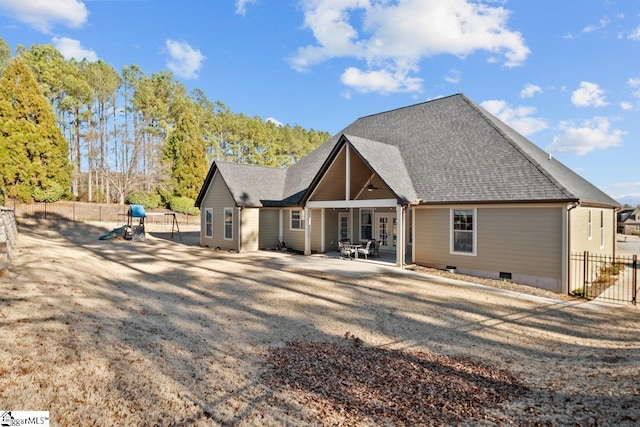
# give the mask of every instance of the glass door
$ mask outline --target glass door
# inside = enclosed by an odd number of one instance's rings
[[[349,213],[339,213],[338,233],[339,231],[338,241],[350,240]]]
[[[386,214],[380,213],[376,215],[377,233],[377,239],[381,242],[380,246],[380,250],[395,251],[397,235],[397,220],[395,214]]]

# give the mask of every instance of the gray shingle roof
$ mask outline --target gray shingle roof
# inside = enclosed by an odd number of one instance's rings
[[[220,173],[238,206],[259,207],[272,204],[273,201],[278,202],[283,199],[283,195],[282,191],[287,173],[286,169],[217,161],[212,164],[204,184],[196,201],[196,206],[200,207],[206,191],[216,171]]]
[[[253,165],[242,171],[250,175],[255,168],[257,177],[240,179],[236,177],[239,171],[221,170],[226,180],[226,173],[234,173],[234,191],[252,191],[247,200],[280,200],[269,204],[296,205],[301,201],[329,156],[336,153],[336,145],[346,141],[352,145],[369,165],[401,199],[412,202],[419,198],[421,203],[477,203],[579,201],[583,203],[610,206],[620,206],[617,202],[512,129],[461,94],[447,97],[360,118],[291,167],[281,176],[274,172],[282,181],[273,178],[271,188],[264,187],[264,172]],[[257,185],[255,190],[248,187],[240,188],[244,185]],[[278,194],[282,195],[280,199],[270,199]],[[283,184],[279,189],[273,188],[279,183]]]
[[[539,148],[535,145],[461,94],[360,118],[328,141],[329,146],[335,144],[341,134],[359,137],[398,147],[417,196],[424,203],[435,203],[545,201],[577,201],[618,207],[617,202]]]
[[[345,138],[353,147],[373,171],[375,171],[388,187],[392,189],[401,201],[414,203],[418,200],[412,182],[401,153],[398,147],[370,140],[356,136],[344,134]]]

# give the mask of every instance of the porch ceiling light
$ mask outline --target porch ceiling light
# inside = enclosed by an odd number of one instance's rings
[[[371,192],[371,191],[379,189],[373,185],[371,181],[372,181],[372,178],[369,179],[369,184],[365,187],[367,191]]]

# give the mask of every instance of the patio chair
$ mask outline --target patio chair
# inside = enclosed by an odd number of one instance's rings
[[[352,259],[355,254],[355,249],[351,247],[351,242],[341,241],[338,244],[341,259],[343,258]]]
[[[365,259],[368,259],[368,256],[372,256],[374,255],[375,245],[373,241],[369,240],[364,247],[361,247],[357,249],[359,255],[364,255]]]
[[[380,248],[382,244],[382,240],[378,240],[374,242],[373,247],[373,255],[377,257],[381,256],[380,255]]]

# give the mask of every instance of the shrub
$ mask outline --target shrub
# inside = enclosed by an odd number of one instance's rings
[[[39,202],[43,202],[52,203],[61,200],[65,194],[65,189],[60,184],[56,183],[52,183],[46,190],[40,187],[36,187],[33,191],[32,197],[35,201]]]
[[[187,197],[173,197],[170,201],[170,209],[174,212],[186,214],[195,216],[200,214],[200,210],[195,206],[195,200],[191,198]]]
[[[154,192],[155,193],[134,192],[128,196],[127,201],[129,204],[133,204],[142,205],[146,209],[153,209],[158,208],[161,204],[161,199],[160,195]]]

